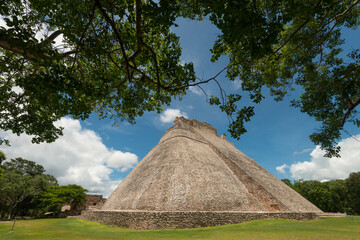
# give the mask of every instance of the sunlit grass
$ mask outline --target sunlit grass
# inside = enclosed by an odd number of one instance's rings
[[[204,228],[186,229],[144,230],[135,230],[105,225],[76,218],[54,219],[17,220],[13,232],[10,233],[13,222],[9,221],[0,222],[0,239],[99,239],[103,240],[108,239],[210,239],[292,239],[324,239],[328,240],[335,239],[360,239],[360,217],[331,218],[318,220],[304,221],[295,221],[276,219],[259,220],[237,224]]]

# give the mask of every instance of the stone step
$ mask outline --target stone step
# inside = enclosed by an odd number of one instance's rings
[[[348,216],[344,213],[320,213],[316,215],[320,218],[329,218],[340,217],[344,217]]]

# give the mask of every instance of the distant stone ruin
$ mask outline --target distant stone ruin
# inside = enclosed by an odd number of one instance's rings
[[[103,206],[106,200],[101,194],[86,194],[86,199],[84,203],[82,205],[78,206],[74,209],[73,210],[69,204],[65,205],[63,205],[60,213],[60,217],[75,216],[76,216],[80,215],[83,210],[100,210]]]
[[[103,206],[106,200],[106,198],[102,198],[104,197],[100,194],[88,194],[86,195],[86,199],[85,203],[79,208],[83,208],[83,210],[100,210]]]
[[[174,126],[166,131],[159,142],[118,186],[100,210],[87,210],[82,212],[81,218],[103,223],[139,229],[200,227],[242,222],[255,219],[270,218],[301,219],[313,219],[323,212],[315,206],[233,146],[233,144],[226,140],[226,135],[217,136],[217,130],[208,123],[195,120],[188,120],[181,117],[174,120]]]

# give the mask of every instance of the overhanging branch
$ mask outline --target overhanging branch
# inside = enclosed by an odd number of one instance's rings
[[[63,33],[61,30],[57,30],[54,32],[43,41],[39,44],[44,45],[48,45],[52,43],[52,41],[54,41],[57,37]]]
[[[26,59],[32,59],[36,58],[35,55],[36,54],[31,53],[31,50],[23,47],[24,43],[21,41],[16,39],[12,39],[10,38],[5,34],[1,32],[0,33],[0,48],[16,53],[24,55]],[[26,51],[26,55],[25,53]]]
[[[142,15],[141,17],[142,11],[142,5],[141,0],[136,0],[136,29],[137,45],[137,49],[135,53],[129,58],[129,61],[135,62],[134,61],[139,54],[141,53],[143,44],[143,40],[142,23]]]
[[[359,97],[356,101],[352,102],[351,102],[350,106],[345,113],[342,119],[341,126],[342,127],[344,126],[346,121],[350,115],[353,110],[360,104],[360,99]]]
[[[95,4],[99,9],[101,13],[105,19],[108,24],[110,24],[111,27],[116,37],[119,42],[122,54],[123,57],[125,61],[125,65],[128,78],[130,78],[130,72],[129,68],[130,66],[128,58],[126,52],[124,44],[120,35],[117,29],[115,24],[112,20],[108,15],[105,10],[102,6],[99,0],[95,0]]]
[[[59,29],[53,33],[45,40],[38,44],[30,44],[18,39],[9,37],[4,31],[0,31],[0,48],[7,50],[14,53],[23,55],[26,59],[33,60],[38,60],[43,61],[50,60],[58,58],[62,59],[67,58],[72,54],[76,53],[76,51],[69,51],[64,53],[60,53],[55,56],[46,56],[42,50],[44,46],[49,44],[58,36],[62,33]]]

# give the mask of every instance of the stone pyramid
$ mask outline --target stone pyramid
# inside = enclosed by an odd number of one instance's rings
[[[215,128],[205,122],[203,123],[196,120],[190,120],[180,117],[175,120],[173,127],[167,130],[158,143],[121,183],[110,196],[102,208],[103,211],[136,211],[185,212],[218,211],[235,212],[276,213],[288,212],[297,213],[306,212],[321,213],[322,211],[263,168],[253,160],[237,149],[227,140],[225,135],[218,136]]]

